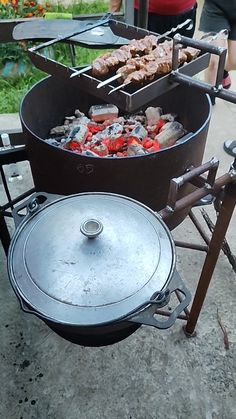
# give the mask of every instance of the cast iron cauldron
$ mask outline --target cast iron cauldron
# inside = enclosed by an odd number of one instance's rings
[[[72,115],[77,108],[87,114],[91,105],[102,103],[92,92],[84,92],[79,88],[74,77],[74,83],[66,83],[54,77],[47,77],[35,85],[26,95],[21,103],[20,116],[36,191],[43,191],[54,194],[67,195],[83,192],[100,191],[121,194],[140,201],[155,211],[159,211],[166,206],[170,182],[172,178],[180,176],[191,166],[199,166],[202,162],[210,119],[211,104],[207,95],[195,89],[182,86],[178,86],[150,103],[149,106],[161,106],[165,113],[171,112],[176,113],[189,134],[185,141],[173,147],[144,156],[137,156],[118,159],[82,156],[75,153],[63,150],[47,143],[43,139],[47,138],[51,128],[62,123],[66,115]],[[181,222],[189,212],[189,207],[173,215],[168,222],[168,227],[172,229]],[[186,184],[181,189],[180,198],[192,192],[192,185]],[[110,94],[108,101],[113,99]]]
[[[8,257],[8,270],[10,281],[24,311],[31,313],[42,319],[51,329],[69,341],[86,346],[96,346],[112,344],[123,339],[131,334],[143,324],[165,329],[172,326],[177,317],[190,302],[190,295],[175,269],[175,248],[170,232],[160,217],[147,207],[138,202],[120,195],[104,193],[85,193],[64,197],[59,197],[54,195],[36,194],[13,211],[18,226],[11,242]],[[178,288],[183,295],[183,300],[173,311],[168,319],[164,321],[157,320],[154,315],[157,308],[165,306],[169,301],[171,293]],[[22,219],[19,214],[23,207],[27,207],[27,215]]]

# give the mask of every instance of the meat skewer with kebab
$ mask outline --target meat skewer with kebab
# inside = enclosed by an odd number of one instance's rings
[[[127,60],[126,64],[121,67],[117,69],[116,75],[98,84],[97,88],[103,87],[105,85],[119,78],[124,78],[125,73],[127,75],[136,70],[138,70],[144,66],[147,62],[153,61],[158,58],[162,58],[167,57],[171,54],[172,48],[172,41],[165,41],[164,43],[157,45],[157,47],[149,54],[145,55],[141,57],[135,57],[128,60]]]
[[[169,56],[155,59],[156,60],[151,60],[145,64],[144,64],[134,71],[130,72],[124,71],[122,74],[122,69],[120,69],[120,74],[122,75],[123,83],[119,86],[111,90],[109,93],[110,94],[130,84],[141,84],[147,81],[152,81],[156,76],[165,75],[171,71],[172,67],[172,57],[170,54]],[[179,51],[179,65],[182,65],[183,63],[191,61],[199,55],[200,51],[190,47],[185,48]]]
[[[110,70],[115,68],[126,63],[127,60],[137,55],[144,55],[150,53],[157,46],[158,42],[158,38],[153,35],[149,35],[139,40],[134,39],[130,41],[129,45],[125,45],[114,51],[110,52],[98,57],[93,61],[92,65],[85,68],[72,73],[71,78],[84,72],[92,69],[92,75],[96,77],[99,76],[103,76],[109,73]]]
[[[152,52],[157,46],[157,36],[151,35],[139,40],[134,40],[128,45],[123,46],[117,50],[110,53],[110,55],[105,54],[105,57],[103,56],[97,58],[93,61],[92,66],[92,75],[96,77],[104,76],[109,73],[109,71],[113,70],[120,66],[124,65],[128,60],[138,55],[146,55]]]
[[[187,19],[186,21],[180,24],[161,35],[156,36],[152,35],[147,36],[139,40],[133,40],[127,45],[122,46],[117,50],[110,53],[107,53],[101,56],[94,60],[93,64],[76,71],[69,76],[72,78],[92,69],[96,67],[94,76],[95,74],[96,76],[97,66],[99,70],[99,68],[104,65],[103,59],[104,60],[111,58],[112,60],[117,55],[116,52],[120,50],[122,53],[126,52],[131,54],[132,57],[138,54],[148,54],[153,48],[157,47],[158,44],[161,38],[164,38],[169,35],[173,32],[175,32],[185,26],[187,26],[186,30],[191,30],[193,24],[191,19]],[[108,65],[108,71],[104,67],[104,71],[109,72],[110,69]],[[121,65],[125,63],[126,62],[122,62]],[[151,50],[150,48],[150,42],[151,44]]]

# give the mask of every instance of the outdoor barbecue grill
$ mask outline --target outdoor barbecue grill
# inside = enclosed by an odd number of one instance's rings
[[[91,76],[87,70],[74,77],[70,77],[77,71],[45,57],[39,52],[46,47],[58,43],[58,38],[29,49],[30,57],[35,65],[53,76],[41,81],[30,90],[23,100],[20,111],[20,115],[36,190],[60,194],[71,194],[80,192],[95,191],[113,192],[133,198],[147,205],[157,211],[166,206],[169,184],[172,178],[185,172],[189,167],[201,165],[209,125],[211,104],[204,91],[212,91],[216,96],[228,98],[235,101],[235,96],[230,92],[225,93],[218,84],[223,70],[226,51],[203,42],[178,37],[174,40],[172,72],[130,92],[125,90],[117,91],[110,95],[111,86],[107,85],[98,89],[99,80]],[[149,155],[115,160],[75,155],[48,144],[44,141],[52,127],[61,123],[64,116],[72,114],[77,107],[86,114],[91,105],[113,102],[124,113],[137,111],[147,106],[161,106],[165,112],[172,112],[177,114],[189,133],[179,145]],[[134,38],[139,39],[149,34],[149,31],[116,21],[108,17],[93,25],[100,27],[107,24],[113,33],[128,40]],[[210,51],[218,54],[220,58],[216,85],[213,89],[189,76],[197,73],[208,66]],[[180,42],[203,51],[198,58],[178,69],[177,57]],[[167,222],[171,230],[185,218],[190,208],[186,209]],[[191,186],[185,185],[181,191],[182,196],[192,190]],[[59,39],[67,40],[73,35],[65,34]],[[90,26],[77,32],[92,31]],[[160,37],[159,41],[162,42],[166,38]],[[43,107],[37,104],[43,102]]]
[[[171,73],[133,91],[128,89],[114,92],[114,96],[108,94],[112,85],[97,89],[99,81],[86,71],[75,77],[70,77],[77,69],[64,66],[42,56],[38,51],[56,43],[58,39],[30,49],[29,54],[35,65],[53,75],[36,84],[24,97],[20,111],[23,135],[12,137],[13,144],[27,144],[21,148],[1,151],[1,164],[28,159],[31,167],[35,188],[12,201],[1,166],[1,174],[9,203],[1,207],[0,216],[1,240],[8,255],[8,269],[11,283],[24,311],[31,313],[39,317],[57,333],[73,342],[91,346],[104,345],[116,342],[131,334],[143,323],[164,329],[173,325],[177,317],[187,321],[186,333],[192,336],[235,204],[236,162],[231,166],[229,173],[216,180],[216,174],[219,162],[214,158],[201,166],[210,118],[211,104],[206,92],[236,103],[236,94],[222,90],[220,83],[223,72],[226,51],[202,42],[176,36],[174,43]],[[153,247],[160,250],[160,256],[153,257],[153,271],[160,261],[167,270],[155,288],[150,287],[151,272],[137,279],[137,288],[125,291],[120,266],[116,273],[122,284],[104,299],[104,292],[93,300],[89,297],[96,295],[96,287],[88,290],[78,301],[73,300],[73,288],[67,293],[60,291],[60,284],[54,289],[54,280],[48,280],[48,274],[43,280],[41,269],[46,232],[54,229],[53,237],[57,238],[56,232],[68,213],[73,215],[75,207],[82,202],[83,216],[80,220],[80,231],[87,237],[81,249],[86,255],[88,247],[98,257],[98,244],[107,239],[110,246],[118,242],[107,237],[107,231],[111,230],[111,216],[123,201],[127,209],[127,219],[134,220],[128,213],[131,207],[134,219],[136,214],[144,216],[136,224],[153,225]],[[170,148],[148,155],[117,159],[81,156],[60,149],[44,141],[51,127],[60,123],[63,117],[78,107],[86,113],[90,106],[101,103],[114,103],[124,112],[133,112],[144,107],[147,103],[153,106],[160,106],[167,111],[177,113],[190,134],[183,141]],[[173,230],[189,213],[197,229],[202,230],[190,211],[192,206],[208,194],[217,198],[219,217],[211,241],[205,237],[206,247],[178,242],[179,246],[206,251],[207,254],[190,313],[187,308],[190,301],[189,293],[175,269],[173,241],[166,225]],[[190,77],[208,66],[210,52],[218,54],[220,58],[216,86],[211,87]],[[107,18],[93,26],[108,24],[114,33],[127,39],[144,37],[149,32]],[[199,48],[202,52],[199,57],[181,69],[177,68],[179,43]],[[17,228],[10,246],[10,237],[4,217],[12,214],[8,211],[23,201],[13,212]],[[171,294],[176,294],[180,304],[171,312],[163,310],[168,304]],[[87,219],[86,208],[97,208],[96,204],[90,205],[90,199],[99,201],[98,210],[100,218],[104,217],[104,226],[91,210]],[[52,248],[60,258],[64,254],[61,246],[65,240],[61,237],[58,248],[54,242]],[[162,239],[168,248],[169,262],[165,264],[165,251],[162,255]],[[75,33],[61,36],[61,40],[67,40],[89,29],[83,29]],[[40,227],[45,233],[39,242],[39,253],[35,245]],[[104,216],[106,204],[100,202],[101,196],[110,206],[110,199],[114,205]],[[133,304],[127,304],[146,287],[144,295]],[[169,318],[162,323],[154,318],[155,314]],[[87,312],[76,322],[76,310],[81,314],[83,309]],[[58,263],[48,260],[52,273]],[[107,259],[102,263],[102,274],[107,270]],[[26,217],[22,218],[19,213],[25,207],[27,211]],[[127,222],[132,234],[136,228]],[[119,209],[124,221],[126,211]],[[97,238],[92,238],[94,227]],[[101,285],[110,287],[109,281]],[[58,195],[49,198],[47,193]],[[142,255],[142,249],[139,245],[138,250]],[[28,199],[35,191],[36,195]],[[52,243],[49,238],[46,244]],[[115,291],[119,295],[114,298]],[[108,262],[114,257],[114,252]]]

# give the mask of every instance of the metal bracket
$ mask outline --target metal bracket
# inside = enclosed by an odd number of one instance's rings
[[[205,41],[192,39],[176,34],[173,39],[172,69],[170,76],[170,81],[173,83],[177,83],[185,85],[196,88],[211,95],[228,101],[232,103],[236,103],[236,96],[235,92],[223,89],[222,82],[225,63],[227,53],[227,49],[225,48],[212,45]],[[202,51],[217,55],[219,58],[215,85],[203,82],[199,80],[193,79],[187,75],[180,72],[178,68],[178,57],[179,53],[180,45],[196,48]],[[212,37],[212,39],[217,38],[220,34],[225,32],[225,30],[219,31],[219,33]]]
[[[170,183],[170,185],[166,208],[167,208],[169,212],[174,213],[177,201],[180,188],[187,182],[191,182],[194,186],[204,188],[206,191],[206,195],[210,193],[214,184],[219,164],[219,160],[214,157],[211,160],[196,168],[192,166],[188,169],[187,173],[177,178],[173,178]],[[204,172],[209,172],[206,178],[201,176]]]

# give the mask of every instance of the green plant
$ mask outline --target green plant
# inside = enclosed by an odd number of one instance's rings
[[[38,2],[37,0],[0,0],[0,15],[2,19],[18,18],[31,17],[41,17],[45,15],[46,11],[50,11],[52,6],[47,2],[43,4]]]
[[[34,69],[31,74],[26,76],[19,76],[12,78],[7,79],[2,77],[0,79],[0,113],[14,113],[19,111],[20,101],[21,103],[22,98],[26,93],[32,86],[34,84],[45,76],[41,71]]]
[[[14,43],[0,44],[0,68],[8,61],[14,60],[23,62],[29,65],[30,72],[22,76],[5,78],[0,76],[0,113],[5,113],[18,112],[21,100],[25,93],[38,81],[48,75],[30,66],[30,62],[26,50],[32,43],[23,43]],[[73,13],[73,15],[103,13],[108,11],[108,4],[100,0],[89,2],[79,0],[66,7],[61,3],[52,6],[50,10],[61,13]],[[76,54],[75,58],[76,62],[76,66],[85,65],[91,62],[95,57],[104,51],[80,47],[75,47]],[[71,66],[71,57],[68,44],[58,44],[52,49],[56,60],[64,64]],[[5,0],[0,0],[0,5],[4,2],[9,3]]]

